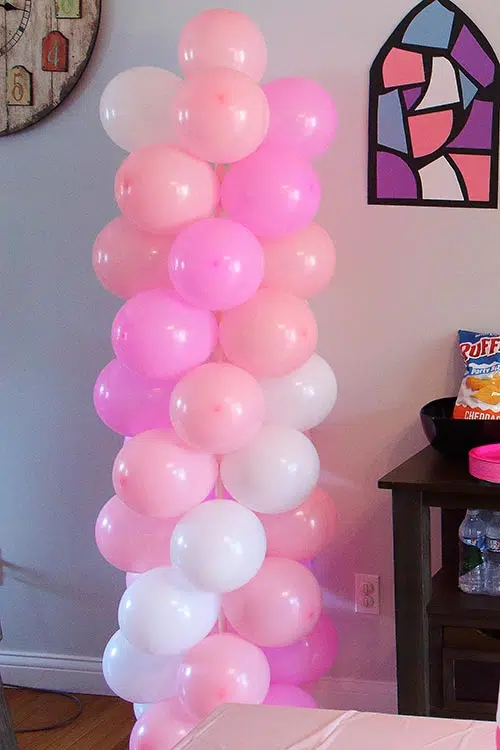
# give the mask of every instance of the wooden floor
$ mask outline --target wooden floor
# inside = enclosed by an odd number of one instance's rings
[[[114,698],[94,696],[78,696],[83,702],[83,713],[79,718],[65,728],[57,730],[16,735],[21,750],[86,750],[128,750],[129,746],[128,739],[134,723],[133,713],[131,705]],[[56,722],[72,713],[75,706],[66,699],[57,696],[35,693],[28,691],[6,690],[9,707],[15,728],[22,727],[29,727]]]

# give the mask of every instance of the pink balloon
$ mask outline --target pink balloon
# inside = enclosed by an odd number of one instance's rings
[[[197,157],[206,161],[225,164],[239,161],[255,151],[262,143],[267,133],[269,125],[269,109],[266,97],[261,87],[244,74],[228,68],[211,68],[194,73],[182,85],[174,98],[172,107],[176,130],[176,139],[180,147]]]
[[[317,681],[329,673],[335,661],[338,650],[338,637],[336,629],[330,617],[323,612],[315,626],[309,634],[297,642],[285,647],[264,649],[270,665],[272,682],[282,683],[290,685],[298,685]]]
[[[264,526],[268,542],[268,552],[269,556],[289,558],[299,561],[314,558],[331,543],[337,522],[337,515],[335,505],[331,497],[322,488],[316,487],[310,494],[303,504],[297,508],[288,512],[277,514],[258,514],[260,519]]]
[[[98,517],[95,530],[97,547],[105,559],[113,566],[121,570],[136,573],[141,573],[153,568],[170,565],[170,542],[173,531],[179,519],[154,519],[141,515],[133,510],[115,496],[105,505]]]
[[[171,750],[195,727],[197,720],[186,712],[178,698],[172,698],[167,701],[150,706],[141,716],[134,727],[130,739],[130,750]]]
[[[193,447],[210,453],[223,454],[236,450],[253,438],[262,426],[265,410],[264,397],[260,386],[254,377],[244,370],[228,363],[208,363],[190,372],[181,379],[173,391],[171,401],[171,414],[172,424],[180,438]]]
[[[119,168],[115,182],[115,196],[122,213],[134,224],[146,231],[157,233],[174,233],[190,222],[213,215],[219,201],[219,182],[213,169],[208,164],[164,143],[144,147],[130,154]]]
[[[170,427],[169,407],[171,394],[175,383],[171,381],[148,380],[135,374],[115,359],[110,362],[102,371],[97,379],[94,390],[94,403],[96,411],[103,422],[112,430],[123,436],[131,437],[137,434],[152,429]]]
[[[261,649],[254,645],[231,633],[208,636],[187,653],[181,666],[179,678],[179,696],[187,710],[200,718],[204,718],[220,705],[225,703],[262,704],[268,692],[270,683],[269,665]]]
[[[179,63],[186,76],[207,68],[230,68],[244,73],[256,81],[260,81],[265,71],[267,62],[267,50],[265,40],[260,30],[252,20],[240,12],[227,9],[212,9],[201,12],[190,21],[181,33],[178,50]]]
[[[271,117],[269,132],[266,143],[296,151],[309,158],[314,157],[326,151],[334,137],[337,127],[337,113],[332,98],[325,89],[313,80],[299,77],[289,77],[273,80],[263,87],[269,102]]]
[[[217,340],[217,327],[214,315],[208,311],[195,308],[182,301],[175,293],[161,290],[154,290],[138,295],[125,303],[115,317],[112,330],[112,342],[115,353],[119,361],[134,372],[147,378],[160,380],[175,377],[207,360],[215,347]]]
[[[182,231],[177,237],[172,247],[169,259],[170,276],[174,287],[182,298],[194,306],[212,310],[225,310],[242,304],[254,295],[262,281],[264,273],[264,259],[262,247],[256,237],[245,226],[223,218],[201,220]]]
[[[195,451],[182,444],[172,430],[152,430],[136,436],[127,442],[118,453],[113,469],[113,482],[116,494],[136,512],[158,518],[175,518],[203,501],[214,487],[217,476],[217,462],[213,456]]]
[[[272,240],[265,240],[263,244],[265,256],[265,270],[263,286],[290,293],[305,299],[311,298],[327,287],[333,277],[336,259],[335,250],[331,239],[327,232],[317,223],[312,223],[295,234]]]
[[[226,356],[230,361],[260,378],[276,378],[286,375],[302,366],[310,357],[316,348],[318,333],[315,318],[306,302],[286,293],[260,289],[254,297],[242,305],[223,314],[220,323],[219,339]]]
[[[127,299],[143,291],[159,288],[172,288],[168,270],[168,258],[173,238],[169,236],[155,235],[142,231],[122,217],[118,217],[108,224],[99,234],[93,247],[93,268],[100,282],[110,292],[120,297]]]
[[[318,704],[310,694],[295,685],[277,684],[272,684],[263,705],[305,708],[309,708],[314,709],[318,708]]]
[[[306,159],[291,151],[263,146],[245,159],[230,167],[222,183],[221,192],[222,206],[228,217],[245,225],[258,237],[279,237],[296,232],[308,225],[313,219],[319,208],[321,196],[319,177]]]
[[[268,557],[254,578],[241,588],[223,596],[223,606],[224,612],[231,625],[240,636],[260,646],[286,646],[302,638],[312,631],[321,613],[322,599],[320,587],[313,574],[298,562],[282,558]]]

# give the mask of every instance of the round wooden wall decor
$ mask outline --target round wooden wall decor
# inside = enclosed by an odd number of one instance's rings
[[[96,39],[100,20],[101,0],[0,0],[0,135],[7,135],[28,128],[52,112],[66,97],[76,85],[90,59]]]

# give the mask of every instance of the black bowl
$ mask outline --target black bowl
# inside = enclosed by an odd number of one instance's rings
[[[427,438],[432,446],[440,453],[447,456],[465,456],[473,448],[483,445],[495,443],[500,443],[500,420],[478,420],[452,419],[456,398],[442,398],[430,402],[421,409],[420,414],[422,425]]]

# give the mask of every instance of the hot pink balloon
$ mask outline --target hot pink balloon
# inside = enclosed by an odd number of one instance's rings
[[[263,705],[317,709],[318,705],[312,696],[304,690],[294,685],[278,684],[271,684],[270,688]]]
[[[93,247],[93,267],[100,282],[110,292],[120,297],[127,299],[141,292],[158,288],[172,288],[168,270],[168,257],[173,240],[172,236],[154,235],[137,228],[123,217],[118,217],[109,223],[99,234]]]
[[[112,565],[121,570],[136,573],[141,573],[153,568],[170,565],[170,543],[173,531],[179,519],[154,519],[137,513],[115,496],[105,505],[98,517],[95,530],[97,546],[105,559]]]
[[[176,129],[176,139],[180,147],[200,159],[211,162],[228,164],[241,160],[254,152],[262,143],[267,133],[269,124],[269,109],[266,97],[261,87],[244,74],[227,68],[212,68],[193,73],[182,85],[174,98],[172,108]]]
[[[172,424],[178,435],[187,443],[197,449],[217,454],[224,454],[238,449],[254,437],[262,426],[265,409],[263,393],[256,379],[246,371],[228,363],[208,363],[190,372],[181,379],[172,393],[171,404],[171,414]]]
[[[150,706],[141,716],[134,727],[130,739],[130,750],[171,750],[195,727],[197,720],[186,712],[178,698],[172,698],[167,701]]]
[[[223,314],[220,325],[220,342],[225,354],[230,361],[260,378],[276,378],[286,375],[304,364],[316,349],[318,332],[314,316],[306,302],[288,294],[261,288],[254,297],[242,305]]]
[[[258,237],[279,237],[299,231],[309,224],[315,216],[319,208],[321,197],[321,189],[318,176],[308,161],[294,152],[288,150],[263,146],[246,158],[230,167],[222,183],[221,192],[222,207],[228,217],[245,225]]]
[[[230,68],[244,73],[257,82],[261,80],[267,64],[267,50],[265,40],[259,28],[250,18],[239,12],[227,9],[210,9],[197,14],[185,27],[181,33],[178,50],[179,63],[186,76],[208,68]]]
[[[331,497],[322,488],[316,487],[302,505],[291,511],[275,515],[262,513],[259,517],[265,528],[268,542],[268,552],[270,556],[290,558],[299,561],[314,558],[331,543],[337,522],[337,515],[335,505]]]
[[[171,394],[176,381],[166,381],[148,380],[134,373],[115,359],[104,368],[97,379],[94,390],[94,406],[101,420],[112,430],[123,436],[132,436],[151,429],[170,427],[169,407]]]
[[[144,377],[159,380],[175,377],[207,360],[215,347],[217,339],[217,327],[214,315],[208,311],[199,309],[187,304],[174,293],[161,290],[153,290],[139,295],[126,302],[116,315],[112,330],[112,342],[115,353],[119,361],[134,372]]]
[[[260,646],[286,646],[306,636],[315,626],[321,613],[322,599],[320,587],[314,575],[298,562],[281,558],[268,557],[254,579],[236,591],[226,594],[223,598],[224,613],[232,626],[241,637]]]
[[[271,117],[269,132],[266,144],[287,148],[298,152],[307,157],[314,157],[326,151],[333,139],[337,128],[337,113],[332,98],[326,90],[313,80],[299,77],[289,77],[273,80],[263,87],[269,102]]]
[[[190,222],[213,215],[219,201],[219,182],[213,169],[207,163],[166,144],[157,144],[142,148],[130,154],[125,160],[117,172],[115,183],[115,197],[122,212],[131,222],[143,230],[155,233],[174,233]]]
[[[331,239],[327,232],[317,223],[312,223],[295,234],[276,239],[263,241],[265,260],[264,286],[272,289],[291,293],[301,298],[308,299],[316,295],[328,286],[334,274],[336,257],[335,250]]]
[[[241,224],[222,218],[201,220],[193,224],[180,233],[173,244],[169,259],[170,276],[174,287],[181,297],[194,306],[212,310],[225,310],[242,304],[254,295],[262,281],[264,273],[264,257],[261,244],[253,234]]]
[[[116,494],[136,512],[158,518],[175,518],[203,501],[214,487],[217,476],[217,462],[213,456],[196,451],[182,444],[172,430],[154,430],[137,435],[126,443],[118,454],[113,467],[113,482]]]
[[[285,647],[263,649],[270,664],[272,682],[294,685],[299,685],[317,681],[329,673],[335,661],[338,650],[338,637],[336,629],[330,617],[322,613],[312,631],[306,636],[297,642]]]
[[[268,692],[270,684],[269,665],[261,649],[236,635],[229,633],[224,633],[207,637],[187,653],[181,666],[179,680],[179,695],[182,702],[189,712],[200,718],[204,718],[220,705],[226,703],[259,704],[263,702]]]

